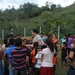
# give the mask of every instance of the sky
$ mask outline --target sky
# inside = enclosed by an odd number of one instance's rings
[[[39,8],[41,6],[44,6],[47,1],[48,1],[57,5],[60,4],[61,4],[62,7],[65,7],[70,5],[73,4],[73,3],[75,0],[0,0],[0,9],[4,10],[4,9],[8,8],[12,8],[13,5],[15,8],[19,8],[19,5],[21,5],[28,2],[38,4]]]

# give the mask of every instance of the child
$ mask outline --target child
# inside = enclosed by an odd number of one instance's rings
[[[65,61],[65,64],[67,64],[66,57],[68,56],[68,52],[67,43],[65,42],[64,41],[63,46],[61,52],[61,61],[62,59],[61,64],[62,66]],[[65,66],[64,65],[64,67],[65,67]]]
[[[54,74],[56,70],[56,65],[58,61],[58,57],[57,53],[55,53],[53,59],[54,70]]]
[[[45,43],[47,47],[46,48],[42,50],[41,61],[42,61],[40,71],[40,75],[54,75],[54,71],[53,62],[54,53],[55,49],[54,51],[54,45],[51,39],[46,39]]]
[[[45,46],[47,45],[42,45],[40,50],[39,48],[38,51],[38,52],[35,57],[36,59],[35,71],[35,75],[39,75],[40,73],[41,61],[41,54],[42,56],[41,50],[47,47]]]
[[[30,53],[32,62],[31,67],[33,72],[35,70],[34,66],[36,61],[35,56],[37,54],[38,48],[38,42],[34,42],[33,47],[33,49]]]

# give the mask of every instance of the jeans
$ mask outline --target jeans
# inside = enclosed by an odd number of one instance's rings
[[[4,63],[4,75],[9,75],[9,64],[5,62]]]
[[[0,59],[0,75],[3,75],[3,70],[2,59]]]
[[[9,75],[14,75],[14,68],[12,67],[10,63],[9,64]]]
[[[26,75],[26,71],[25,70],[21,71],[15,70],[15,74],[13,75]]]
[[[73,69],[70,67],[67,73],[67,75],[75,75],[75,69]]]

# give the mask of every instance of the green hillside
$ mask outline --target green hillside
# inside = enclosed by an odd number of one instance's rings
[[[23,32],[25,27],[26,29],[26,34],[27,36],[31,35],[31,31],[33,28],[37,28],[39,31],[40,26],[42,28],[42,32],[45,34],[49,34],[56,33],[56,35],[58,31],[57,29],[59,25],[60,27],[60,32],[62,36],[62,34],[75,33],[75,4],[73,4],[64,8],[60,6],[54,5],[56,4],[51,5],[50,6],[47,2],[45,6],[39,7],[38,6],[38,5],[31,3],[27,3],[25,4],[20,6],[19,9],[16,9],[12,7],[11,9],[7,9],[3,11],[4,10],[0,10],[0,29],[5,31],[5,36],[9,34],[11,33],[9,32],[13,32],[15,34],[13,35],[19,34],[23,36]],[[1,36],[1,32],[0,30],[0,34]]]

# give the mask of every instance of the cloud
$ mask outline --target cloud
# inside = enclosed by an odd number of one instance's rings
[[[18,4],[18,1],[16,0],[5,0],[6,3],[14,4]]]
[[[46,1],[47,0],[38,0],[37,4],[40,6],[41,6],[45,5]]]
[[[74,0],[38,0],[39,7],[40,6],[45,5],[46,2],[48,1],[48,2],[56,4],[56,5],[61,4],[61,6],[65,7],[66,6],[73,4]]]
[[[25,0],[3,0],[7,3],[12,4],[23,4],[28,2],[33,3],[37,3],[37,1],[35,0],[27,0],[29,1]]]
[[[4,9],[3,10],[10,7],[7,6],[13,7],[11,6],[15,6],[15,8],[18,8],[19,6],[17,0],[0,0],[1,1],[0,4],[0,9]]]
[[[4,0],[0,0],[0,3],[4,2]]]
[[[38,6],[44,6],[47,1],[51,2],[52,4],[52,2],[56,4],[57,5],[58,4],[62,4],[60,5],[64,7],[70,5],[71,4],[75,1],[73,0],[0,0],[0,8],[4,9],[9,7],[7,6],[10,5],[10,7],[15,6],[15,8],[18,8],[20,4],[21,5],[28,2],[38,4]]]
[[[73,4],[74,0],[54,0],[54,3],[57,4],[62,4],[60,5],[64,7],[72,4]]]

